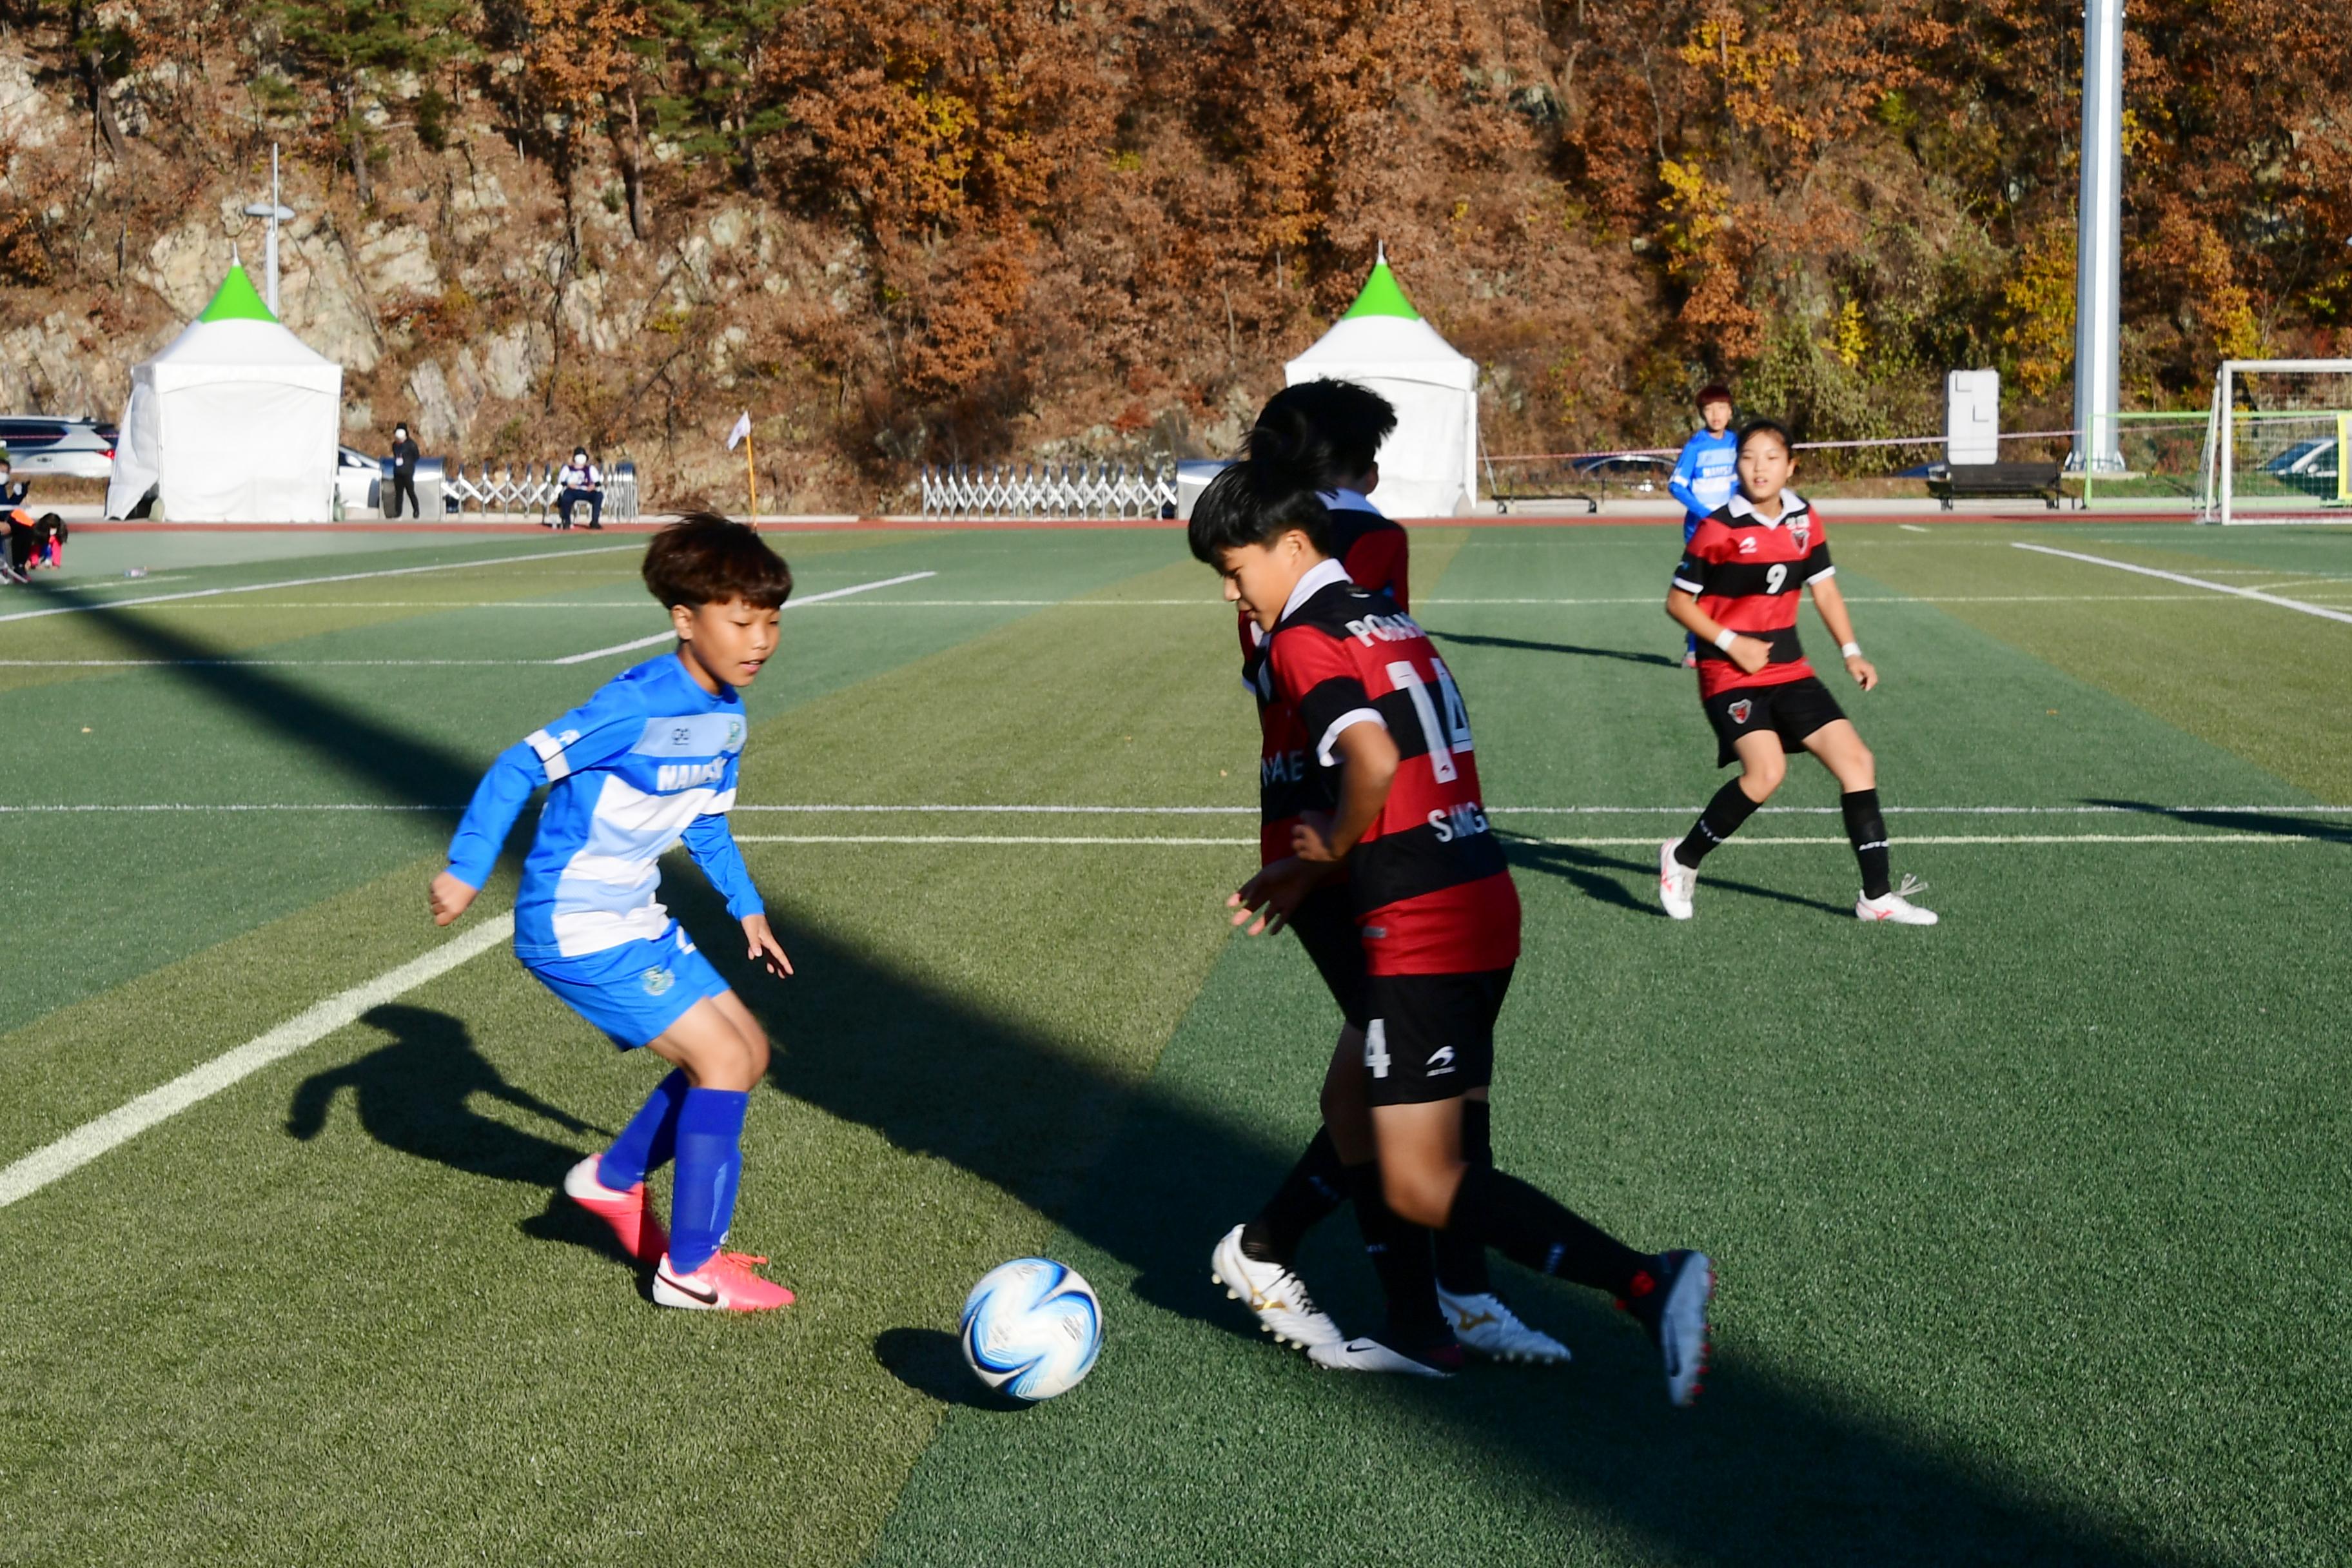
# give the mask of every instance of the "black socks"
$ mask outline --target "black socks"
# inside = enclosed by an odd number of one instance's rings
[[[1675,858],[1683,867],[1696,869],[1707,853],[1728,838],[1758,808],[1758,803],[1748,798],[1736,778],[1719,788],[1690,831],[1675,851]]]
[[[1864,899],[1877,899],[1891,891],[1888,840],[1875,788],[1843,794],[1840,797],[1844,823],[1861,869]]]
[[[1491,1290],[1486,1244],[1455,1229],[1434,1233],[1436,1278],[1443,1289],[1454,1296],[1474,1296]],[[1491,1144],[1491,1106],[1486,1100],[1466,1098],[1463,1100],[1461,1135],[1463,1159],[1468,1166],[1491,1168],[1494,1163]]]
[[[1437,1307],[1431,1232],[1397,1216],[1384,1200],[1377,1161],[1348,1168],[1350,1194],[1368,1257],[1381,1284],[1388,1308],[1389,1331],[1381,1342],[1407,1354],[1452,1340],[1451,1332]]]
[[[1321,1128],[1261,1212],[1244,1227],[1241,1250],[1254,1260],[1290,1267],[1304,1235],[1349,1199],[1348,1176],[1327,1130]]]
[[[1527,1268],[1607,1292],[1621,1300],[1632,1295],[1635,1277],[1650,1268],[1654,1260],[1633,1250],[1527,1183],[1486,1166],[1472,1165],[1465,1172],[1453,1205],[1448,1228],[1474,1237]]]

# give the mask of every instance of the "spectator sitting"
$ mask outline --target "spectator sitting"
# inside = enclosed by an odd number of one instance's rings
[[[0,561],[0,580],[21,584],[26,582],[29,571],[44,566],[59,569],[62,563],[62,547],[68,531],[60,515],[51,512],[37,518],[20,507],[10,507],[5,513],[8,537],[5,561]],[[14,491],[20,500],[24,489],[19,484]]]
[[[551,526],[567,529],[571,526],[572,509],[579,502],[587,502],[591,511],[590,530],[601,530],[601,471],[590,459],[584,447],[575,448],[571,463],[559,471],[558,479],[561,489],[556,504],[556,519]]]
[[[14,480],[9,459],[5,452],[0,452],[0,513],[12,511],[23,506],[29,489],[29,480]]]

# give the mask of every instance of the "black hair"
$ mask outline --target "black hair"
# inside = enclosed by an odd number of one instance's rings
[[[1388,400],[1370,389],[1350,382],[1323,378],[1289,386],[1270,399],[1257,419],[1260,426],[1295,410],[1329,447],[1338,479],[1360,478],[1373,467],[1382,443],[1397,429],[1397,415]]]
[[[1793,458],[1795,455],[1795,441],[1788,426],[1777,420],[1767,417],[1759,417],[1750,420],[1741,426],[1738,434],[1737,446],[1742,452],[1750,439],[1759,434],[1768,434],[1778,439],[1787,455]]]
[[[1244,458],[1219,473],[1198,499],[1188,529],[1188,542],[1196,559],[1222,570],[1223,552],[1248,545],[1269,545],[1291,530],[1301,531],[1320,553],[1329,554],[1329,516],[1318,493],[1355,473],[1343,470],[1328,437],[1308,420],[1303,408],[1271,401],[1246,439]]]
[[[763,610],[782,607],[794,585],[788,565],[751,526],[712,512],[688,513],[656,534],[650,542],[641,570],[648,590],[666,607],[683,605],[691,607],[739,598]]]

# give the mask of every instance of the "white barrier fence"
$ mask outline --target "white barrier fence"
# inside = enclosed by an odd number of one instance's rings
[[[1069,464],[924,467],[919,483],[921,512],[925,517],[1172,517],[1178,499],[1176,466],[1171,461],[1150,466]]]

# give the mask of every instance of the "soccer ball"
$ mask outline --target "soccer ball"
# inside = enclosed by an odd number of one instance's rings
[[[1097,1358],[1102,1340],[1101,1310],[1097,1297],[1082,1277],[1060,1263],[1039,1258],[1024,1258],[1003,1264],[983,1277],[968,1296],[961,1319],[961,1342],[965,1358],[976,1375],[988,1386],[1028,1402],[1041,1401],[1068,1391],[1084,1378]]]

